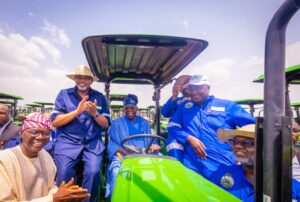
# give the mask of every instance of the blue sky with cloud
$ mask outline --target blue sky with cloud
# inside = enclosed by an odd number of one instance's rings
[[[80,41],[85,37],[93,35],[128,33],[135,33],[178,36],[204,39],[209,42],[208,48],[193,61],[181,74],[205,73],[210,77],[212,85],[211,93],[219,97],[229,99],[237,99],[247,97],[263,97],[262,85],[253,83],[252,80],[263,72],[264,43],[266,30],[269,22],[274,13],[283,1],[279,0],[210,0],[166,0],[162,1],[154,0],[150,1],[132,0],[113,0],[107,1],[97,0],[43,0],[39,1],[29,0],[1,0],[0,15],[0,92],[7,92],[23,96],[26,100],[22,104],[29,103],[35,100],[53,101],[60,89],[74,86],[73,82],[63,75],[73,70],[80,64],[87,64]],[[298,12],[291,21],[287,31],[287,66],[300,64],[300,12]],[[136,93],[140,98],[143,107],[152,104],[150,92],[153,87],[147,86],[122,86],[122,92],[119,85],[113,85],[111,93]],[[171,95],[171,84],[162,90],[162,103]],[[300,96],[296,95],[297,87],[292,86],[292,101],[300,101]],[[103,84],[95,83],[93,87],[103,92]]]

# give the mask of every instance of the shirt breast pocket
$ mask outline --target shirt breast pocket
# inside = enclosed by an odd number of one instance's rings
[[[226,123],[226,114],[225,112],[217,111],[212,111],[207,113],[207,123],[209,127],[214,129],[215,131],[219,129],[220,128],[224,128],[224,127]]]

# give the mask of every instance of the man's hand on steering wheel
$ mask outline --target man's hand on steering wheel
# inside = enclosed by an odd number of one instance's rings
[[[150,148],[150,153],[154,153],[159,152],[159,150],[162,148],[160,146],[156,144],[152,144]]]
[[[166,144],[166,140],[162,137],[157,135],[147,134],[139,134],[135,135],[132,135],[124,138],[121,142],[122,147],[125,148],[130,151],[139,154],[143,154],[154,153],[158,152],[164,148],[165,148]],[[146,146],[146,148],[141,149],[131,148],[127,145],[125,143],[130,140],[136,139],[138,138],[150,138],[150,140],[148,146]],[[154,143],[155,144],[152,144],[154,139],[157,139],[163,142],[163,146],[161,147],[158,145]]]

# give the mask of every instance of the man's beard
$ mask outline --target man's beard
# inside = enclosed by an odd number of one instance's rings
[[[81,91],[85,91],[89,88],[87,86],[83,86],[77,85],[77,88]]]
[[[254,159],[248,157],[246,158],[242,158],[236,157],[236,162],[239,164],[243,164],[241,165],[251,168],[255,167],[254,166]]]

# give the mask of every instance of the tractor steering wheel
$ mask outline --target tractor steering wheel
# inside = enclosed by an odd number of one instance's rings
[[[151,140],[149,144],[146,148],[144,152],[143,150],[142,153],[149,154],[150,148],[152,144],[154,139],[158,139],[163,141],[164,144],[163,147],[161,147],[159,151],[160,151],[166,147],[166,139],[160,136],[151,134],[138,134],[136,135],[132,135],[125,138],[121,141],[121,143],[122,147],[126,148],[126,149],[131,151],[132,152],[137,153],[141,153],[141,152],[137,150],[126,145],[124,144],[128,141],[133,139],[142,138],[151,138]]]

